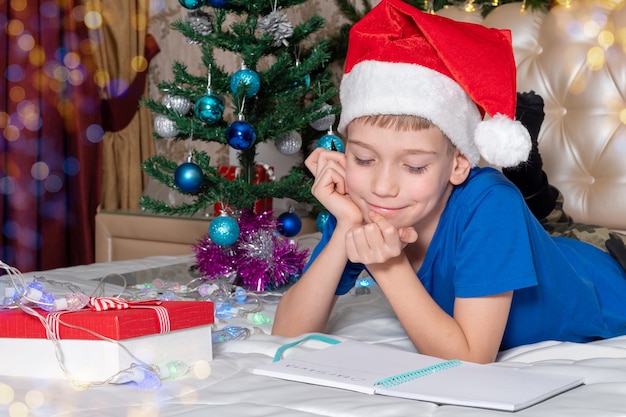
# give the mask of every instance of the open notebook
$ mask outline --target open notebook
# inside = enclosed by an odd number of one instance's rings
[[[399,397],[438,403],[511,411],[523,409],[582,384],[583,377],[547,373],[492,365],[482,365],[455,360],[447,361],[432,357],[382,346],[353,341],[346,341],[329,347],[283,359],[254,369],[252,373],[289,380],[350,390],[365,393]]]

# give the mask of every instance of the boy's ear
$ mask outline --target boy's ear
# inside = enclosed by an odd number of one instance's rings
[[[454,185],[460,185],[465,181],[468,176],[471,169],[471,163],[466,156],[457,149],[454,156],[452,170],[450,178],[450,182]]]

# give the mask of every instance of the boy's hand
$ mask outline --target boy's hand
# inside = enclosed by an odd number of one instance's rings
[[[382,216],[375,212],[371,212],[369,216],[371,223],[366,224],[352,228],[346,235],[346,245],[348,257],[352,262],[362,263],[366,265],[377,264],[383,263],[400,255],[407,244],[415,242],[418,237],[417,233],[413,227],[408,227],[397,229]]]
[[[312,187],[312,194],[323,204],[326,209],[334,215],[339,223],[359,225],[363,223],[363,218],[359,209],[350,198],[347,192],[345,180],[345,172],[346,158],[344,154],[336,151],[330,151],[323,148],[319,148],[312,152],[305,162],[307,167],[316,178]]]

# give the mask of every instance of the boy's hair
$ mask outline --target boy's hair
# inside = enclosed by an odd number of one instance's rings
[[[381,128],[391,128],[400,131],[416,131],[425,130],[434,127],[439,129],[447,143],[448,155],[452,155],[457,148],[454,144],[438,126],[428,119],[420,116],[412,115],[378,115],[359,116],[353,120],[358,120],[369,126],[375,126]]]

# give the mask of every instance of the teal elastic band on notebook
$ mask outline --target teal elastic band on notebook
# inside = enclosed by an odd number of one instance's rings
[[[462,361],[458,360],[448,360],[440,363],[419,369],[385,378],[374,383],[375,386],[382,386],[386,388],[391,388],[422,377],[426,376],[462,365]]]
[[[293,347],[305,342],[309,340],[314,340],[321,341],[326,343],[335,345],[341,343],[341,341],[324,335],[313,334],[305,337],[296,341],[286,344],[278,348],[273,359],[273,363],[279,361],[282,357],[285,351]]]

